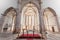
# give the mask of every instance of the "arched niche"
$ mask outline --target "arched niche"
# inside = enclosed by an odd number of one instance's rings
[[[47,31],[55,32],[59,32],[59,31],[58,27],[59,29],[58,25],[59,26],[57,17],[56,12],[51,8],[49,7],[45,9],[44,12],[44,22],[46,30]]]
[[[21,26],[21,31],[22,33],[24,29],[26,29],[25,32],[28,30],[34,31],[35,28],[36,33],[38,31],[39,32],[40,31],[39,24],[39,15],[37,7],[33,4],[31,3],[29,3],[25,5],[22,10],[21,19],[21,24],[20,22]]]
[[[4,17],[4,22],[2,28],[2,32],[13,32],[15,27],[13,26],[15,26],[16,16],[16,12],[15,8],[11,7],[7,9],[3,15]]]

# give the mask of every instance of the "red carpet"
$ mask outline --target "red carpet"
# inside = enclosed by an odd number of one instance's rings
[[[40,35],[36,34],[22,34],[21,37],[40,37]]]
[[[40,38],[38,39],[42,38],[42,36],[38,34],[24,34],[20,35],[16,38],[18,39],[22,38],[23,40],[24,38],[28,40],[33,40],[35,38]]]

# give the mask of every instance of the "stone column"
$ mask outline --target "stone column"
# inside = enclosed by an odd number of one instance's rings
[[[60,32],[60,28],[58,19],[57,15],[55,15],[56,19],[57,26],[58,28],[58,32]]]
[[[46,32],[44,24],[43,15],[43,10],[41,6],[42,6],[41,1],[39,3],[39,17],[40,25],[39,23],[40,27],[40,32],[44,38],[44,40],[46,40],[46,36],[45,32]]]
[[[21,11],[22,13],[21,6],[21,0],[18,0],[18,4],[17,2],[18,6],[17,4],[17,10],[16,19],[15,30],[16,33],[20,33],[20,29],[21,25],[20,22],[21,24]]]

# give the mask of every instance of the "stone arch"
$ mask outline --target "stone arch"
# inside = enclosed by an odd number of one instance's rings
[[[42,17],[40,16],[43,16],[41,12],[41,3],[40,5],[41,0],[32,0],[34,1],[28,0],[19,0],[18,6],[19,4],[18,10],[19,8],[18,12],[16,24],[17,24],[16,27],[16,32],[20,34],[21,30],[20,27],[21,29],[21,19],[22,11],[25,6],[26,5],[30,3],[32,3],[34,5],[36,5],[34,6],[38,9],[39,17],[39,24],[40,22],[39,26],[40,28],[39,32],[40,30],[39,35],[41,33],[44,37],[45,35],[45,30]],[[26,30],[25,28],[24,30]],[[23,21],[23,23],[24,23],[24,22]],[[42,30],[41,31],[41,29],[42,29]]]
[[[36,10],[40,11],[38,9],[38,7],[36,6],[36,4],[33,3],[28,3],[23,6],[22,11],[25,8],[26,11],[28,9],[28,6],[27,5],[32,4],[33,5],[33,7],[35,7],[36,8]],[[35,11],[34,8],[32,8],[34,11],[36,13]],[[27,7],[26,9],[25,7]],[[25,12],[27,12],[25,11]]]
[[[20,31],[20,29],[21,23],[20,25],[21,21],[21,17],[22,11],[25,6],[30,3],[35,5],[37,7],[39,14],[40,12],[40,5],[38,0],[32,0],[34,1],[29,0],[31,1],[27,0],[20,0],[22,1],[19,0],[19,8],[18,6],[19,11],[18,14],[20,15],[17,15],[17,19],[20,19],[15,22],[17,23],[16,26],[17,33],[19,29]],[[38,2],[37,3],[37,1],[38,1]]]
[[[6,9],[3,15],[4,16],[6,16],[8,12],[12,10],[16,12],[17,13],[15,8],[11,7],[10,7]]]
[[[16,8],[11,7],[7,9],[6,10],[3,15],[4,16],[4,20],[2,28],[2,32],[13,32],[15,27],[14,28],[16,19],[16,13],[17,13],[15,9]]]
[[[57,15],[54,9],[53,9],[49,7],[45,8],[45,9],[49,9],[53,14],[54,16],[58,16]],[[46,10],[43,11],[45,12]]]
[[[49,7],[45,9],[44,10],[44,14],[43,12],[44,17],[44,21],[45,27],[47,31],[55,32],[59,32],[59,25],[56,12],[54,11],[55,10]]]
[[[22,4],[22,9],[28,4],[34,4],[35,8],[36,6],[38,10],[39,8],[39,4],[37,5],[38,4],[31,1],[28,1],[30,2],[26,2],[25,4]]]
[[[21,22],[24,22],[23,25],[27,27],[26,25],[28,25],[28,28],[30,26],[31,28],[30,30],[32,30],[33,28],[32,28],[34,26],[35,27],[36,26],[36,28],[38,28],[37,31],[39,31],[40,32],[40,29],[37,26],[39,26],[39,16],[38,15],[39,15],[37,7],[34,4],[31,3],[31,4],[30,3],[26,4],[23,8],[23,10],[22,10],[22,14],[21,14],[22,15],[21,17],[23,17],[25,19],[23,16],[26,16],[27,19],[25,20],[25,21],[22,21],[22,19],[21,19]],[[38,19],[38,23],[34,25],[34,23],[32,21],[30,23],[33,23],[33,24],[30,24],[33,25],[33,26],[31,26],[29,25],[29,22],[28,22],[28,24],[25,25],[24,23],[26,22],[27,23],[26,20],[29,21],[29,18],[31,17],[31,20],[33,20],[32,18],[32,15],[34,15],[37,16],[38,18],[33,21],[37,22],[35,21],[36,20]],[[30,13],[31,15],[30,17],[28,13]],[[27,13],[27,16],[25,15]],[[32,11],[31,10],[32,10]],[[30,11],[30,12],[29,11]],[[30,12],[31,12],[31,13]],[[33,12],[33,13],[32,13]],[[32,13],[32,14],[31,13]],[[35,14],[36,14],[36,15]],[[28,17],[28,18],[27,17]],[[27,20],[28,19],[28,20]],[[22,23],[21,23],[22,24]],[[27,30],[28,30],[28,29]]]

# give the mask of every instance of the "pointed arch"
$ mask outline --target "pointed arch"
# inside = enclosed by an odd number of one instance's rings
[[[45,23],[46,30],[54,32],[59,32],[59,25],[56,12],[51,8],[50,7],[46,7],[48,8],[44,9],[44,15],[43,13],[44,17],[44,25]]]
[[[16,9],[12,7],[10,7],[6,9],[4,13],[4,14],[1,15],[6,16],[8,12],[10,12],[12,10],[16,12],[17,13]]]
[[[17,13],[15,9],[16,8],[11,7],[7,9],[6,10],[4,13],[5,14],[1,14],[4,16],[4,20],[2,28],[2,32],[13,32],[15,24],[16,18],[16,13]]]
[[[48,7],[44,9],[44,12],[48,9],[52,12],[54,16],[58,16],[57,15],[54,9],[53,9],[49,7]]]
[[[21,17],[21,30],[27,27],[29,28],[26,30],[32,30],[33,32],[33,28],[34,26],[37,31],[40,31],[39,24],[39,15],[37,7],[33,4],[32,3],[30,4],[31,3],[27,4],[23,7]],[[39,29],[36,29],[37,28]]]

